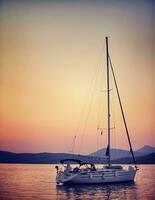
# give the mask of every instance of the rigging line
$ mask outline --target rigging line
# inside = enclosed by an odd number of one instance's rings
[[[113,101],[114,109],[113,107],[114,113],[113,111],[114,114],[113,115],[114,125],[115,129],[113,131],[114,135],[113,133],[114,141],[114,148],[117,149],[117,145],[116,141],[117,143],[116,136],[116,128],[117,130],[116,126],[117,128],[116,121],[116,109],[115,111],[116,107],[115,101]],[[115,99],[115,95],[113,91],[113,99]]]
[[[74,150],[76,138],[76,135],[74,135],[72,142],[72,149],[69,151],[74,154]]]
[[[115,124],[116,119],[115,116],[116,118],[115,113],[115,93],[113,89],[112,91],[111,97],[112,105],[112,109],[113,113],[112,117],[113,127],[114,127],[112,133],[113,138],[112,136],[113,142],[113,148],[117,149],[116,148],[116,122]],[[112,78],[111,77],[111,82],[112,88],[116,87],[114,86],[114,82]]]
[[[101,110],[102,112],[101,100],[102,96],[101,89],[98,93],[98,106],[97,119],[97,129],[101,128],[100,127],[100,125],[102,113]],[[101,87],[102,78],[101,78],[100,83],[99,82],[100,85],[100,89]]]
[[[79,120],[79,124],[82,124],[80,122],[82,118],[84,112],[84,108],[85,109],[87,104],[87,100],[90,95],[91,90],[96,74],[95,72],[95,76],[92,77],[90,87],[89,85],[88,93],[86,97],[85,102],[83,106]],[[77,135],[80,130],[80,127],[82,126],[78,126],[76,132],[75,136],[76,135],[77,137]],[[80,153],[80,147],[79,147],[78,154]],[[80,140],[80,145],[78,145],[81,146],[81,142]]]
[[[98,105],[97,120],[97,129],[99,127],[100,123],[100,116],[101,112],[100,114],[101,104],[101,99],[102,85],[102,81],[104,80],[102,80],[104,76],[104,70],[103,69],[105,69],[101,66],[104,64],[100,64],[99,67],[99,74],[101,74],[101,76],[100,76],[98,81],[100,82],[98,82],[99,86],[98,99]],[[102,58],[102,54],[104,53],[105,44],[105,40],[104,43],[104,44],[101,50],[100,59]],[[102,69],[103,70],[103,74],[102,71]]]
[[[96,130],[97,134],[97,152],[99,148],[99,144],[98,135],[98,129]]]
[[[98,123],[97,127],[99,131],[100,129],[100,134],[98,134],[99,136],[99,149],[102,149],[104,145],[104,139],[105,141],[104,137],[103,130],[107,130],[108,129],[101,128],[104,123],[104,120],[106,119],[103,118],[105,110],[106,105],[104,104],[102,106],[101,101],[103,101],[105,104],[104,98],[104,96],[103,96],[106,91],[106,93],[108,92],[107,89],[103,89],[106,88],[105,81],[106,83],[106,67],[103,67],[104,64],[105,66],[105,63],[103,63],[102,67],[101,65],[101,70],[100,83],[99,100],[99,102]],[[104,54],[106,43],[106,42],[104,39],[104,47],[103,52]],[[111,90],[113,89],[109,89],[109,93]]]
[[[95,76],[92,77],[90,86],[88,92],[88,93],[84,106],[82,110],[83,112],[81,112],[81,117],[82,115],[82,114],[84,111],[84,109],[86,106],[88,102],[87,101],[88,98],[94,81],[95,79],[95,84],[94,86],[96,86],[97,78],[97,73],[98,75],[100,71],[100,67],[101,68],[99,64],[99,60],[101,60],[102,55],[104,47],[104,45],[102,45],[101,50],[101,51],[100,55],[98,59],[98,62],[97,67],[98,65],[97,72],[96,71]],[[83,127],[82,135],[79,147],[79,149],[78,153],[82,152],[81,151],[80,149],[81,149],[83,141],[84,133],[86,128],[86,124],[84,128]],[[85,124],[87,123],[89,115],[89,113],[88,113],[86,118],[85,119]],[[90,101],[89,109],[90,111],[91,104],[92,104]],[[79,124],[80,122],[80,121],[82,117],[79,119]],[[79,129],[79,127],[77,130],[78,133]],[[91,96],[91,100],[92,102],[92,98]],[[95,87],[94,88],[95,91]],[[94,91],[93,92],[94,94]],[[93,97],[93,94],[92,95]]]
[[[100,118],[100,113],[101,99],[100,97],[101,95],[99,91],[98,96],[98,107],[97,120],[97,128],[99,128]],[[100,82],[100,84],[101,84],[101,83]]]
[[[103,67],[104,63],[102,63],[100,67],[100,71],[99,74],[101,74],[99,78],[99,88],[98,99],[99,97],[98,101],[98,105],[97,120],[97,126],[98,130],[100,128],[100,124],[102,119],[101,120],[102,115],[104,112],[104,107],[102,111],[101,101],[103,96],[103,92],[105,92],[105,90],[103,90],[103,82],[105,74],[105,68]],[[105,46],[105,42],[104,40],[104,44],[100,57],[103,53],[104,55]]]
[[[96,139],[97,137],[97,149],[98,151],[100,146],[99,145],[99,132],[98,132],[100,124],[100,112],[101,100],[100,96],[101,96],[100,90],[98,93],[98,105],[97,120],[97,130],[96,131],[97,135]],[[98,81],[100,86],[101,88],[101,82],[100,77]],[[100,65],[99,66],[99,75],[101,70],[102,69]],[[97,151],[97,155],[98,157],[98,153]]]
[[[98,71],[97,69],[97,73],[94,80],[92,81],[96,81],[94,83],[94,88],[93,88],[91,97],[90,102],[88,108],[88,112],[86,116],[83,129],[82,134],[81,141],[79,149],[79,153],[80,153],[82,149],[83,141],[84,136],[87,125],[88,120],[90,112],[92,105],[92,104],[94,93],[96,87],[97,77]]]
[[[99,69],[97,69],[97,72],[95,73],[95,76],[92,76],[91,81],[91,83],[88,90],[88,94],[87,95],[83,106],[81,110],[79,120],[78,118],[78,122],[77,125],[78,123],[74,136],[75,137],[77,138],[77,136],[80,130],[81,126],[80,127],[81,123],[80,123],[85,109],[87,104],[87,101],[89,97],[93,83],[93,82],[95,79],[96,74],[97,73],[98,73]]]
[[[114,80],[115,85],[118,98],[121,110],[123,120],[125,128],[127,135],[128,140],[131,154],[132,154],[133,162],[134,160],[135,167],[137,170],[136,162],[132,147],[130,138],[127,125],[123,109],[123,106],[122,105],[120,96],[117,83],[113,68],[112,63],[110,56],[109,55],[109,59],[112,73]]]
[[[102,60],[100,65],[99,66],[99,79],[98,83],[99,87],[98,98],[98,105],[97,120],[97,156],[101,155],[100,154],[99,150],[101,149],[102,145],[101,145],[103,140],[104,142],[102,135],[103,137],[103,130],[100,129],[100,124],[103,122],[101,122],[102,120],[102,115],[104,113],[104,107],[103,109],[103,113],[102,112],[102,106],[101,102],[103,95],[102,90],[103,92],[103,82],[105,74],[105,68],[103,67],[104,63],[103,64],[102,56],[104,55],[105,47],[105,41],[104,39],[102,50],[101,48],[100,59]],[[100,133],[99,131],[100,130]]]

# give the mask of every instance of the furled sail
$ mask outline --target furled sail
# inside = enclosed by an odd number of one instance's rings
[[[108,144],[106,151],[106,156],[109,156],[109,146]]]

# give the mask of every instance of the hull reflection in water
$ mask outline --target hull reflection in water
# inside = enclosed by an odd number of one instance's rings
[[[84,199],[88,199],[91,197],[95,197],[95,199],[102,199],[106,200],[115,199],[138,199],[136,191],[136,184],[133,182],[129,182],[131,183],[119,183],[103,185],[93,184],[94,185],[87,184],[89,185],[76,185],[76,188],[75,186],[67,185],[57,186],[57,191],[58,197],[61,193],[63,199],[80,199],[81,196]]]

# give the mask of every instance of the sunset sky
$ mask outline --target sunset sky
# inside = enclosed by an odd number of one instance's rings
[[[72,150],[74,137],[76,134],[75,148],[74,152],[86,154],[95,151],[97,148],[106,147],[107,139],[106,129],[102,136],[96,131],[99,119],[98,115],[106,114],[106,110],[102,105],[103,114],[99,109],[99,105],[104,99],[104,94],[99,93],[100,89],[105,89],[103,84],[101,88],[97,87],[102,83],[101,78],[96,78],[99,70],[104,75],[105,61],[105,36],[110,36],[109,41],[109,49],[118,83],[131,138],[134,150],[146,144],[155,146],[155,51],[155,29],[154,25],[155,17],[155,2],[152,0],[119,1],[93,0],[50,0],[30,0],[24,1],[20,0],[0,0],[0,7],[0,116],[0,150],[4,150],[16,152],[69,152]],[[128,145],[118,105],[117,98],[115,101],[115,92],[111,92],[112,113],[112,126],[116,126],[112,133],[112,143],[113,147],[127,149]],[[100,120],[99,124],[102,128],[106,128],[106,123],[105,118]]]

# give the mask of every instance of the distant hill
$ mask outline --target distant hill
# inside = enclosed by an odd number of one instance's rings
[[[78,159],[82,161],[82,162],[107,163],[107,158],[105,155],[106,149],[102,149],[89,155],[88,156],[71,154],[63,153],[15,153],[4,151],[0,151],[0,163],[20,163],[39,164],[55,164],[60,163],[60,160],[65,159]],[[155,164],[155,148],[150,146],[145,146],[134,152],[136,153],[135,154],[136,160],[138,164]],[[111,152],[112,158],[112,162],[115,163],[120,163],[124,164],[133,163],[130,152],[126,150],[116,149],[112,149]]]
[[[115,159],[126,157],[130,157],[131,155],[129,151],[120,149],[113,149],[109,150],[111,151],[111,158],[112,160]],[[105,157],[106,153],[106,149],[104,148],[102,149],[101,149],[97,151],[90,154],[88,155],[92,156]],[[142,154],[138,154],[139,156]]]
[[[104,160],[100,158],[88,156],[79,155],[63,153],[15,153],[3,151],[0,151],[0,163],[18,163],[41,164],[53,164],[60,163],[60,160],[65,159],[78,159],[82,161],[83,162],[90,162],[90,160],[93,162],[98,163],[102,163],[106,160]]]
[[[118,159],[122,158],[131,157],[131,153],[129,151],[120,149],[111,149],[111,156],[112,160]],[[155,153],[155,147],[150,147],[152,146],[145,145],[145,146],[139,149],[134,152],[135,157],[143,156],[148,154]],[[106,149],[104,148],[102,149],[101,149],[97,151],[90,154],[89,154],[90,156],[105,157],[106,151]]]
[[[150,145],[146,145],[144,146],[135,152],[138,152],[136,153],[148,154],[155,153],[155,147],[149,146]]]
[[[155,153],[152,153],[144,156],[136,157],[136,160],[137,164],[155,164]],[[133,162],[132,158],[120,158],[122,159],[113,160],[112,163],[119,164],[132,164]]]

